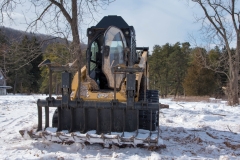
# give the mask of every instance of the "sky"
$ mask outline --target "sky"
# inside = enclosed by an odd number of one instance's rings
[[[177,42],[183,42],[190,41],[189,34],[196,34],[200,28],[200,24],[195,23],[193,7],[187,5],[186,0],[149,0],[151,1],[143,0],[135,0],[131,1],[127,0],[120,0],[111,4],[107,9],[103,11],[103,15],[121,15],[125,20],[128,24],[134,26],[136,32],[137,46],[150,47],[151,50],[154,45],[163,45],[167,43],[174,44]]]
[[[117,0],[108,6],[106,6],[104,10],[99,10],[99,13],[95,15],[96,21],[91,23],[85,22],[88,25],[82,26],[82,31],[81,36],[83,42],[87,42],[86,36],[86,28],[97,24],[97,21],[101,20],[102,17],[109,15],[115,15],[122,16],[125,21],[130,25],[134,26],[136,32],[137,46],[142,47],[149,47],[151,51],[154,45],[163,45],[167,43],[174,44],[177,42],[191,42],[190,33],[196,36],[198,35],[201,24],[195,22],[194,14],[202,14],[201,10],[197,7],[191,6],[188,5],[187,0],[130,0]],[[24,24],[25,18],[23,14],[24,12],[21,7],[14,9],[14,14],[12,14],[15,23],[9,23],[7,19],[5,19],[4,26],[14,28],[20,30],[26,30],[26,24]],[[44,34],[48,32],[40,28],[39,32]],[[26,18],[31,19],[33,15],[27,14]],[[25,10],[27,10],[28,6],[25,6]]]

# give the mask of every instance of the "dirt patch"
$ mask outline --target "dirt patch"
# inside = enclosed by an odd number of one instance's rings
[[[224,142],[225,145],[230,148],[234,150],[239,149],[240,149],[240,144],[235,145],[228,142]]]

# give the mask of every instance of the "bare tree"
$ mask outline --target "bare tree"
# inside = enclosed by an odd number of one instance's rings
[[[33,30],[37,31],[39,29],[43,28],[51,34],[54,35],[59,35],[63,36],[68,39],[72,38],[71,48],[71,52],[73,56],[77,59],[78,63],[79,79],[80,79],[81,55],[82,57],[81,43],[80,39],[79,30],[81,30],[81,26],[84,22],[83,20],[86,18],[91,18],[91,20],[94,20],[94,15],[98,10],[99,8],[103,8],[108,5],[115,0],[70,0],[72,1],[64,0],[30,0],[30,2],[25,0],[3,0],[0,2],[1,22],[4,23],[4,18],[8,17],[7,18],[14,21],[12,14],[17,7],[21,7],[25,4],[30,4],[28,10],[34,9],[35,18],[30,20],[29,19],[28,15],[33,13],[26,11],[21,11],[25,16],[26,23],[28,24],[28,28],[25,30]],[[79,84],[80,87],[80,81]]]
[[[206,37],[211,43],[216,45],[220,45],[226,48],[227,57],[228,72],[225,72],[228,78],[229,84],[229,88],[228,99],[230,105],[235,105],[239,104],[238,95],[238,88],[239,66],[240,42],[240,27],[238,23],[240,23],[239,17],[240,13],[240,5],[238,1],[234,0],[224,0],[226,1],[218,0],[191,0],[202,9],[205,15],[201,17],[197,17],[197,21],[202,23],[202,31]],[[231,49],[232,43],[235,43],[236,49]],[[226,57],[222,58],[226,59]]]
[[[81,30],[81,27],[84,22],[83,20],[89,18],[94,21],[94,14],[98,12],[99,8],[103,8],[108,5],[115,0],[70,0],[72,1],[64,0],[44,0],[40,1],[36,0],[31,0],[30,2],[25,0],[3,0],[0,4],[1,18],[0,20],[3,25],[4,23],[4,17],[14,21],[12,16],[17,7],[22,7],[25,5],[29,6],[29,8],[25,8],[21,13],[25,15],[26,23],[28,24],[28,28],[25,30],[34,30],[36,31],[43,28],[49,33],[53,35],[61,35],[61,36],[69,39],[72,38],[72,53],[75,55],[79,55],[81,51],[79,30]],[[35,18],[29,20],[29,14],[33,14],[30,11],[34,10]]]

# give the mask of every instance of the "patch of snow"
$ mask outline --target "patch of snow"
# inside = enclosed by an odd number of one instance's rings
[[[240,106],[232,107],[227,105],[227,102],[220,99],[211,98],[205,102],[176,102],[169,99],[160,99],[160,103],[169,104],[169,109],[162,109],[159,114],[159,124],[160,136],[158,139],[159,146],[163,145],[167,146],[153,151],[146,148],[138,148],[130,146],[123,148],[114,145],[110,148],[105,148],[99,144],[88,144],[80,143],[66,144],[56,143],[45,140],[34,140],[25,134],[24,138],[19,134],[19,130],[25,129],[35,131],[37,127],[37,105],[36,103],[38,99],[45,99],[46,95],[10,95],[0,96],[0,159],[40,159],[44,160],[53,159],[108,159],[116,160],[125,159],[133,160],[140,159],[146,160],[169,159],[176,159],[180,160],[193,159],[199,160],[204,159],[236,160],[240,159]],[[134,132],[124,132],[125,137],[137,136],[136,138],[143,139],[149,135],[149,131],[143,130],[139,130],[138,135]],[[89,135],[98,137],[95,130],[87,132]],[[122,133],[116,133],[112,132],[109,138],[118,135],[121,137]],[[47,132],[55,132],[57,128],[47,128]],[[50,107],[50,117],[52,117],[55,109]],[[87,136],[76,131],[75,136]],[[157,138],[156,134],[153,134],[151,138]],[[45,118],[43,113],[43,125],[45,122]],[[67,131],[62,132],[67,134]]]

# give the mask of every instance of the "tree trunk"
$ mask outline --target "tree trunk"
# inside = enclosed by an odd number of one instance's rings
[[[175,90],[174,97],[175,99],[178,92],[180,86],[180,82],[178,82],[176,87]]]
[[[164,95],[166,99],[168,92],[168,82],[167,84],[168,80],[168,67],[166,70],[167,70],[166,72],[165,83],[164,81],[165,87],[165,95]]]
[[[21,83],[20,84],[21,84],[20,89],[20,93],[23,93],[23,86],[22,82],[23,83],[21,79]]]
[[[14,89],[13,93],[15,96],[16,92],[17,82],[17,72],[15,72],[15,78],[14,85]]]
[[[55,94],[58,95],[58,88],[57,75],[55,77]]]
[[[229,60],[230,75],[229,78],[229,95],[228,97],[229,105],[234,106],[239,104],[238,93],[238,83],[239,67],[239,48],[240,44],[239,39],[239,34],[237,37],[237,44],[236,51],[234,55],[234,62],[231,57]],[[231,53],[231,52],[229,48],[228,51],[230,55]]]
[[[232,72],[232,79],[230,81],[231,83],[230,84],[231,100],[229,101],[229,105],[237,105],[239,104],[238,93],[238,88],[239,88],[238,84],[239,68],[239,62],[240,46],[240,32],[238,29],[237,34],[237,45],[235,53],[235,62],[233,64],[233,68],[231,72]],[[239,28],[240,30],[240,26],[239,24]]]
[[[77,65],[78,63],[78,91],[77,95],[79,95],[76,97],[80,98],[80,93],[81,91],[80,92],[81,81],[80,83],[81,79],[81,57],[82,59],[81,51],[81,47],[79,34],[78,29],[78,18],[77,11],[78,13],[77,6],[78,8],[77,4],[77,0],[72,0],[72,16],[71,27],[73,39],[73,52],[78,62]]]

